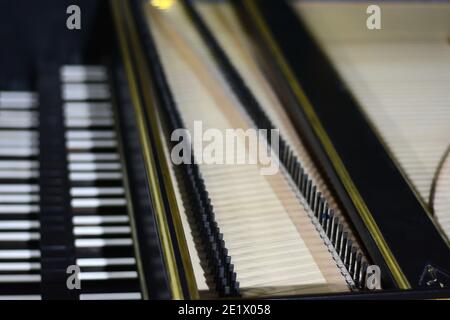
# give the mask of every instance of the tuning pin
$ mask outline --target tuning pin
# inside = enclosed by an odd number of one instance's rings
[[[365,261],[363,262],[362,262],[359,274],[359,279],[360,287],[363,288],[365,287],[365,281],[366,273],[368,265],[366,261]]]
[[[353,277],[355,281],[357,287],[359,288],[361,287],[361,283],[359,277],[361,269],[362,258],[362,254],[360,253],[358,253],[356,257],[355,265],[354,270]]]
[[[302,192],[302,184],[304,173],[304,171],[302,167],[300,165],[299,170],[298,176],[296,181],[298,190],[301,192]]]
[[[317,216],[315,209],[316,209],[316,199],[317,197],[316,186],[313,186],[312,184],[310,197],[308,202],[311,210]]]
[[[342,261],[345,263],[345,254],[347,242],[348,233],[347,232],[343,232],[341,236],[339,255],[340,255]]]
[[[343,231],[343,227],[340,223],[337,227],[336,233],[335,236],[335,246],[336,250],[340,255],[340,250],[342,239]]]
[[[309,206],[310,205],[311,205],[312,186],[312,181],[308,178],[307,184],[306,195],[306,200]]]
[[[347,239],[347,242],[345,248],[344,259],[344,263],[347,268],[348,269],[349,269],[351,256],[352,241],[351,239]],[[348,238],[348,235],[347,236]]]
[[[327,237],[331,240],[332,227],[334,222],[334,214],[332,213],[330,213],[328,217],[326,225],[325,230]]]
[[[355,269],[356,261],[357,251],[356,247],[352,247],[351,249],[349,265],[349,273],[351,274],[352,278],[355,278]]]

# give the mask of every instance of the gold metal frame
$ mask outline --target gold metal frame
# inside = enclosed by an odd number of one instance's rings
[[[140,253],[139,248],[139,241],[137,233],[136,224],[133,213],[133,204],[131,200],[130,185],[129,181],[128,176],[127,166],[125,165],[126,161],[124,154],[124,148],[121,131],[121,125],[119,120],[118,107],[117,97],[113,95],[114,120],[114,124],[115,130],[117,134],[118,139],[118,147],[122,165],[121,171],[123,176],[123,183],[125,187],[125,196],[127,203],[127,213],[130,219],[131,233],[133,241],[133,249],[136,259],[137,270],[139,275],[139,282],[141,287],[142,295],[143,300],[148,300],[148,288],[145,281],[145,276]],[[111,87],[112,85],[112,81],[110,81]]]
[[[165,157],[162,140],[159,130],[157,108],[155,99],[153,94],[154,88],[149,74],[149,70],[131,11],[129,0],[109,0],[118,37],[119,45],[126,73],[133,105],[135,110],[137,123],[141,144],[143,148],[143,154],[150,193],[153,204],[158,229],[171,292],[173,299],[198,298],[198,292],[178,208],[168,166]],[[178,244],[188,289],[188,296],[184,296],[182,282],[176,261],[173,242]],[[156,160],[160,164],[165,188],[162,190],[159,181],[156,166]],[[176,236],[172,237],[170,233],[168,218],[172,219]],[[164,207],[163,194],[168,198],[169,210]],[[150,140],[149,131],[155,139],[154,143]],[[156,155],[151,152],[153,146],[157,151]],[[138,93],[141,88],[142,98]],[[147,121],[151,125],[147,127]],[[134,64],[136,68],[132,69]]]

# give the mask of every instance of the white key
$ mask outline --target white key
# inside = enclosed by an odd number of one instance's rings
[[[66,104],[65,106],[65,110],[64,111],[65,117],[72,118],[70,117],[77,118],[82,118],[103,117],[107,117],[112,118],[113,116],[113,112],[111,107],[107,106],[106,108],[102,107],[93,108],[87,109],[89,108],[74,108],[71,106]]]
[[[93,131],[87,130],[70,130],[66,132],[66,136],[67,140],[92,139],[112,139],[116,137],[116,135],[114,131],[110,130],[97,130]]]
[[[100,271],[96,272],[80,272],[79,276],[79,280],[83,281],[90,280],[99,280],[120,279],[134,279],[138,277],[138,275],[136,271],[115,271],[107,272]]]
[[[40,300],[43,298],[39,295],[0,295],[0,300],[5,300],[5,301],[9,300],[11,301],[15,300],[19,301],[32,300]]]
[[[71,101],[69,102],[65,102],[64,105],[64,110],[69,109],[78,108],[87,110],[94,109],[112,109],[112,105],[110,102],[106,101],[88,101]]]
[[[38,138],[34,139],[24,139],[15,137],[11,137],[3,138],[0,132],[0,148],[30,148],[28,149],[36,148],[36,150],[39,146]]]
[[[73,163],[69,163],[69,170],[72,171],[94,171],[115,170],[120,170],[121,168],[121,164],[117,162],[96,163],[92,163],[80,162],[76,163],[72,162]]]
[[[94,215],[92,216],[74,216],[72,220],[74,225],[96,225],[114,223],[125,223],[129,222],[129,220],[128,216],[124,215],[120,215],[102,216]]]
[[[138,300],[142,299],[142,297],[141,293],[137,292],[128,292],[124,293],[106,293],[84,294],[80,294],[80,300]]]
[[[6,274],[8,275],[0,275],[0,283],[29,283],[40,282],[42,277],[38,274],[14,274],[10,275]]]
[[[131,233],[131,228],[127,226],[102,227],[96,226],[98,227],[84,226],[82,227],[74,227],[74,234],[77,236],[96,235],[117,234],[127,234]]]
[[[38,101],[36,93],[28,92],[12,91],[10,92],[0,92],[0,108],[23,109],[27,109],[36,107]]]
[[[76,82],[97,81],[107,81],[107,75],[106,68],[102,66],[96,66],[74,65],[66,65],[61,67],[60,71],[61,77],[62,82]]]
[[[22,110],[0,110],[0,119],[10,119],[15,120],[22,119],[20,120],[27,119],[38,119],[38,114],[36,111]]]
[[[18,128],[20,129],[33,128],[37,127],[38,123],[37,119],[9,119],[1,119],[0,117],[0,128]]]
[[[119,160],[119,155],[116,153],[70,153],[68,157],[70,163],[71,162],[84,162],[103,161],[115,161]]]
[[[18,262],[0,262],[0,271],[25,271],[40,270],[41,266],[40,263]]]
[[[37,213],[39,210],[39,206],[37,205],[0,205],[0,214],[24,214]]]
[[[74,187],[70,189],[70,193],[72,197],[87,197],[91,196],[92,197],[106,195],[123,195],[124,193],[124,188],[120,187]],[[1,194],[1,189],[0,192]]]
[[[73,128],[86,128],[94,126],[103,127],[110,127],[114,125],[114,120],[111,118],[107,117],[105,118],[67,118],[65,119],[65,123],[66,127]]]
[[[70,180],[75,181],[88,181],[107,180],[118,180],[122,179],[122,173],[118,172],[71,172],[69,175]]]
[[[0,156],[24,157],[37,156],[39,153],[39,149],[36,147],[20,147],[16,148],[10,147],[12,148],[0,148]]]
[[[109,99],[110,97],[109,87],[104,84],[63,84],[62,89],[62,95],[64,100],[75,100],[73,101],[88,100]]]
[[[75,239],[75,246],[80,248],[99,247],[120,246],[128,246],[132,245],[132,239],[130,238],[108,239],[93,238],[91,238],[93,239]]]
[[[35,170],[13,170],[15,171],[7,170],[9,171],[4,170],[0,170],[0,179],[22,179],[20,180],[27,179],[38,178],[39,176],[39,171]]]
[[[0,232],[0,241],[28,241],[39,240],[40,238],[40,234],[36,232]]]
[[[21,184],[17,184],[11,185],[13,184],[9,185],[0,185],[0,194],[8,194],[29,193],[35,193],[39,192],[39,188],[40,189],[38,185]]]
[[[92,110],[101,111],[111,111],[112,109],[112,104],[109,102],[91,102],[81,101],[77,101],[75,102],[65,102],[63,106],[64,112],[72,112],[70,111],[75,110],[74,112],[80,111],[81,112],[88,112]]]
[[[38,162],[36,161],[16,160],[12,161],[6,160],[0,160],[0,170],[3,169],[26,169],[30,170],[31,169],[37,169],[39,166]]]
[[[78,110],[85,111],[96,110],[100,110],[109,111],[113,109],[112,107],[112,103],[108,101],[97,101],[93,102],[81,101],[73,101],[69,102],[65,102],[63,106],[64,111]]]
[[[8,221],[0,221],[0,230],[25,230],[36,229],[40,227],[40,223],[37,221],[32,220],[28,221],[24,220],[10,220]]]
[[[40,252],[39,250],[19,249],[17,250],[0,250],[0,260],[3,259],[25,259],[39,258],[40,256]]]
[[[128,265],[135,265],[136,261],[135,258],[82,258],[76,260],[76,264],[81,267],[102,267],[107,266]]]
[[[2,130],[0,133],[0,139],[19,139],[24,140],[37,139],[38,137],[38,132],[35,130]]]
[[[35,203],[39,201],[39,196],[37,195],[21,194],[23,195],[15,195],[11,194],[5,195],[0,194],[0,204],[11,203]]]
[[[66,142],[67,148],[72,149],[84,149],[103,148],[113,148],[117,147],[117,141],[113,140],[70,140]]]
[[[95,198],[81,198],[77,199],[72,199],[71,202],[71,206],[74,208],[89,208],[107,206],[125,206],[127,202],[126,203],[126,199],[105,198],[101,199]]]

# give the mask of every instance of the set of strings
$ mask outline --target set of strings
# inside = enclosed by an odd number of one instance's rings
[[[450,80],[450,51],[448,18],[450,14],[450,5],[445,3],[410,3],[382,4],[381,30],[367,30],[361,12],[365,12],[366,5],[353,3],[327,4],[295,2],[294,6],[312,31],[348,86],[380,136],[422,199],[430,208],[446,235],[450,238],[450,182],[448,152],[450,141],[450,92],[447,87]]]
[[[268,176],[261,175],[261,164],[199,164],[214,210],[216,219],[222,233],[234,266],[243,296],[258,296],[279,294],[324,292],[348,290],[348,284],[313,223],[306,207],[299,199],[299,195],[295,193],[282,171]],[[181,5],[176,2],[167,10],[159,10],[150,6],[146,7],[149,26],[156,43],[165,73],[182,118],[188,130],[194,133],[194,121],[202,121],[203,129],[215,128],[223,132],[230,128],[238,128],[246,130],[251,127],[251,123],[224,78]],[[292,127],[284,127],[287,119],[265,80],[252,61],[241,30],[236,30],[238,22],[228,4],[198,3],[197,8],[206,17],[211,17],[207,21],[213,31],[219,36],[221,41],[234,42],[229,47],[233,61],[242,61],[239,68],[258,98],[266,107],[271,117],[282,127],[293,132]],[[197,252],[196,240],[190,229],[186,212],[182,212],[182,218],[198,288],[206,292],[210,286],[202,265],[201,252]],[[295,141],[296,151],[305,157],[308,167],[312,169],[312,164],[299,141]],[[247,158],[252,156],[248,151],[238,156]],[[238,137],[242,143],[246,136]],[[181,208],[180,191],[178,197]]]

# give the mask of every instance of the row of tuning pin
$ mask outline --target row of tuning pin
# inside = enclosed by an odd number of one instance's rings
[[[344,267],[354,283],[355,287],[362,288],[364,285],[364,280],[368,264],[364,259],[363,255],[350,237],[349,233],[339,217],[331,208],[323,195],[318,189],[313,181],[305,170],[301,165],[294,153],[284,141],[280,141],[280,160],[283,164],[288,172],[297,188],[307,203],[333,248],[339,258],[338,266]]]
[[[76,253],[76,263],[81,269],[80,275],[81,289],[80,299],[142,299],[141,295],[129,211],[123,179],[122,160],[119,150],[118,141],[107,70],[104,66],[90,66],[70,65],[61,67],[60,74],[65,124],[68,167]]]

